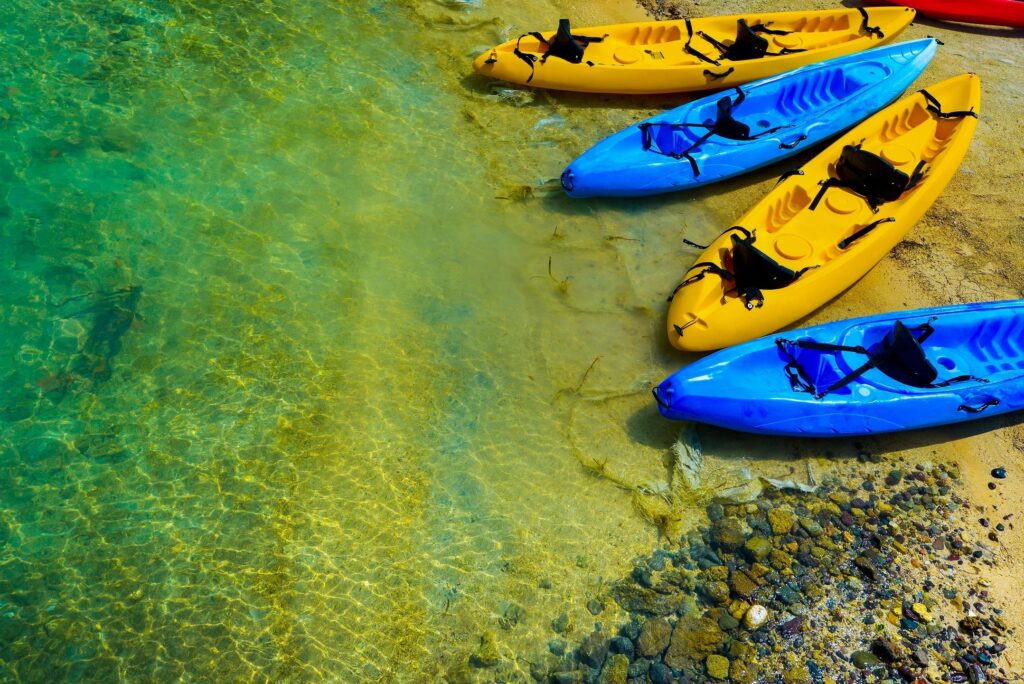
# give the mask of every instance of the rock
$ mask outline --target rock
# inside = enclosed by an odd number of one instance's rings
[[[778,599],[787,605],[790,606],[801,602],[801,596],[797,588],[790,584],[786,584],[779,589],[777,593]]]
[[[958,624],[961,631],[967,633],[973,633],[978,632],[982,626],[980,619],[976,616],[970,615],[961,619]]]
[[[636,650],[645,657],[653,657],[658,656],[668,647],[672,632],[672,627],[666,618],[659,617],[647,620],[644,624],[636,644]]]
[[[608,642],[601,633],[595,630],[584,639],[577,650],[577,659],[583,664],[596,669],[601,668],[608,653],[609,646]]]
[[[590,599],[587,603],[587,608],[590,613],[595,616],[600,614],[604,609],[604,603],[597,599]]]
[[[815,537],[820,536],[824,531],[821,525],[812,518],[802,517],[799,520],[801,526],[810,536]]]
[[[471,666],[479,668],[487,668],[495,666],[500,661],[500,656],[495,635],[491,632],[484,632],[481,637],[479,645],[477,649],[471,656],[469,661]]]
[[[745,627],[752,630],[757,629],[763,625],[767,621],[768,615],[768,610],[763,606],[754,603],[747,611],[743,619],[743,623]]]
[[[575,670],[567,671],[552,673],[550,676],[550,681],[554,684],[582,684],[585,678],[582,672]]]
[[[732,684],[753,684],[756,677],[756,670],[749,664],[742,660],[736,659],[731,662],[729,674]]]
[[[711,522],[716,522],[720,520],[724,517],[724,509],[721,503],[713,502],[706,507],[707,516]]]
[[[803,630],[804,618],[800,616],[791,619],[779,625],[778,628],[779,633],[785,637],[793,636],[799,633]]]
[[[731,590],[738,596],[744,598],[749,598],[758,587],[758,583],[745,572],[741,571],[734,571],[731,578]]]
[[[567,613],[563,613],[552,621],[551,626],[554,631],[559,634],[570,634],[574,629],[575,625]]]
[[[729,631],[737,629],[741,623],[737,619],[730,614],[726,612],[719,617],[718,622],[719,627],[724,631]]]
[[[772,545],[770,541],[763,537],[756,536],[751,538],[745,543],[744,548],[748,556],[751,560],[756,562],[765,559],[772,550]]]
[[[652,664],[650,660],[642,658],[636,660],[631,663],[628,672],[630,678],[639,678],[645,682],[647,674]]]
[[[718,581],[714,581],[706,583],[702,588],[702,592],[708,599],[712,603],[716,605],[724,604],[728,602],[730,597],[730,586],[724,582]]]
[[[730,661],[723,655],[708,655],[705,662],[707,674],[714,679],[721,680],[725,680],[729,678]]]
[[[598,684],[626,684],[628,678],[629,664],[629,660],[624,654],[615,654],[607,659],[598,679]]]
[[[712,524],[711,533],[711,540],[714,546],[721,550],[729,552],[733,552],[742,547],[746,540],[746,531],[743,525],[735,518],[724,518]]]
[[[916,664],[922,668],[926,668],[930,662],[926,651],[922,648],[917,648],[911,652],[911,657]]]
[[[724,635],[716,622],[708,617],[702,617],[695,619],[680,620],[673,630],[671,640],[664,656],[664,663],[673,668],[681,668],[688,664],[698,663],[717,650],[724,639]]]
[[[859,669],[866,669],[878,666],[881,662],[877,656],[868,651],[857,651],[852,654],[850,658],[850,662]]]
[[[854,561],[855,566],[861,571],[868,580],[873,582],[878,579],[878,570],[872,562],[865,556],[858,556]]]
[[[634,657],[634,646],[632,641],[625,637],[621,636],[616,636],[609,641],[609,651],[614,654],[620,654],[625,656],[630,661],[632,661]]]
[[[768,511],[767,515],[773,534],[778,535],[788,534],[792,529],[794,523],[794,519],[791,513],[787,510],[783,508],[773,508]]]
[[[680,590],[672,593],[663,593],[651,588],[641,586],[630,580],[622,580],[614,584],[609,591],[610,596],[624,609],[631,612],[652,615],[668,615],[678,612],[688,599],[693,597],[688,592]]]
[[[783,680],[784,684],[811,684],[813,680],[806,665],[800,664],[788,669],[783,673]]]
[[[991,472],[992,477],[998,479],[1006,479],[1007,475],[1005,468],[1001,467],[996,467]]]
[[[931,621],[931,615],[926,605],[922,603],[914,603],[912,607],[913,612],[921,622],[927,623]]]
[[[563,640],[556,639],[549,641],[548,646],[549,651],[554,655],[560,657],[565,655],[567,643]]]
[[[507,630],[512,628],[519,624],[526,613],[525,609],[521,606],[513,602],[508,602],[503,607],[501,616],[498,619],[498,624],[503,628]]]
[[[898,647],[891,641],[881,638],[876,638],[871,645],[871,652],[875,655],[882,661],[888,664],[895,663],[900,657],[900,653]]]
[[[656,662],[651,665],[648,675],[651,684],[672,684],[674,680],[671,669],[661,662]]]

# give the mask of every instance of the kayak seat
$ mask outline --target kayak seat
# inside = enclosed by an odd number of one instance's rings
[[[896,321],[881,343],[878,351],[870,357],[876,360],[876,368],[895,381],[914,387],[923,388],[930,387],[938,376],[938,371],[928,359],[919,341],[902,322]]]
[[[553,56],[575,64],[582,63],[585,51],[590,43],[602,42],[607,35],[599,37],[576,35],[572,34],[569,19],[561,18],[555,34],[550,40],[545,38],[540,32],[532,32],[522,35],[517,39],[513,54],[530,67],[530,75],[527,79],[527,83],[532,82],[536,62],[545,63],[549,57]],[[525,52],[520,49],[521,40],[528,36],[537,39],[540,44],[549,46],[540,58],[535,54]]]
[[[877,212],[880,205],[897,200],[906,192],[916,186],[924,177],[924,160],[919,162],[912,175],[908,175],[881,157],[864,149],[859,145],[845,145],[835,168],[836,177],[831,177],[821,183],[821,188],[809,208],[814,211],[828,189],[835,187],[848,188],[867,200],[873,211]]]
[[[765,24],[758,24],[751,26],[742,18],[737,21],[737,31],[732,43],[727,45],[702,31],[696,33],[717,49],[720,53],[717,59],[713,59],[693,48],[691,44],[692,38],[692,28],[687,20],[688,31],[691,37],[688,41],[684,50],[704,61],[716,65],[720,65],[719,60],[738,61],[748,61],[762,58],[766,56],[778,56],[801,52],[806,50],[785,48],[778,52],[768,52],[769,42],[762,34],[779,35],[786,35],[792,31],[777,30],[771,29]]]
[[[690,267],[689,272],[702,267],[701,271],[683,280],[668,298],[670,302],[680,289],[700,280],[710,273],[718,276],[724,281],[734,282],[735,287],[730,289],[740,297],[748,310],[763,307],[764,297],[762,290],[775,290],[783,288],[793,283],[809,270],[818,266],[805,267],[797,271],[787,268],[753,245],[756,240],[756,231],[750,231],[741,226],[734,226],[722,233],[738,232],[743,234],[742,239],[735,234],[731,235],[732,249],[723,261],[723,266],[709,262],[699,262]],[[709,245],[700,245],[684,239],[684,243],[706,250]]]
[[[751,134],[750,126],[736,118],[733,112],[746,100],[747,94],[738,86],[736,100],[728,96],[720,98],[716,103],[716,113],[714,121],[692,122],[645,122],[638,125],[641,135],[641,143],[644,150],[671,157],[675,159],[686,159],[690,164],[695,178],[700,176],[700,168],[692,153],[714,136],[740,142],[751,141],[777,132],[788,126],[778,126]],[[704,133],[694,139],[690,144],[683,146],[691,136],[688,129],[704,129]]]
[[[730,237],[733,245],[731,270],[734,275],[737,293],[744,299],[748,309],[762,306],[764,301],[762,290],[774,290],[784,288],[797,280],[804,271],[795,271],[784,266],[753,245],[753,234],[743,239],[734,234]]]
[[[969,375],[961,375],[937,382],[938,372],[934,365],[928,360],[921,345],[934,331],[930,321],[909,329],[898,319],[879,343],[870,350],[861,345],[851,346],[819,342],[809,339],[789,340],[778,337],[775,342],[786,363],[784,370],[794,391],[809,392],[818,400],[847,387],[872,369],[877,369],[899,383],[918,388],[943,388],[966,381],[985,383],[989,380]],[[848,352],[866,356],[866,361],[829,385],[824,385],[811,375],[799,356],[801,350],[811,350],[828,353]],[[913,331],[920,331],[919,336]]]

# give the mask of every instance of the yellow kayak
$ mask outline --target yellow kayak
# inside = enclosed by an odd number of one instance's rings
[[[519,84],[571,91],[634,94],[656,94],[731,87],[784,72],[798,67],[888,43],[911,23],[916,13],[911,8],[883,7],[753,14],[618,24],[572,30],[564,18],[555,32],[532,32],[488,50],[474,61],[474,69],[481,74]]]
[[[706,351],[725,347],[766,335],[802,318],[855,283],[905,236],[947,185],[964,158],[976,128],[980,104],[980,84],[978,76],[965,73],[904,98],[863,122],[798,170],[784,176],[777,186],[733,227],[707,246],[674,292],[667,318],[670,343],[685,351]]]

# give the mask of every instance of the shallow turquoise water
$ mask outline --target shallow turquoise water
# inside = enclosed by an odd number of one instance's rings
[[[579,384],[628,397],[594,405],[583,417],[625,444],[624,418],[652,422],[647,400],[627,395],[659,370],[644,339],[656,328],[631,279],[641,244],[627,208],[613,205],[602,216],[543,194],[524,199],[523,185],[540,187],[578,146],[581,124],[567,123],[560,104],[542,99],[517,110],[469,75],[469,56],[507,30],[491,17],[513,9],[447,3],[79,2],[53,6],[17,1],[0,8],[4,37],[0,99],[0,238],[0,644],[0,679],[263,681],[427,680],[461,669],[483,631],[498,629],[509,678],[529,667],[514,654],[544,647],[549,620],[563,611],[593,622],[583,605],[601,582],[654,542],[656,532],[633,513],[629,494],[579,468],[571,427]],[[528,607],[518,624],[502,631],[495,620],[513,604]],[[627,114],[595,110],[588,126]],[[521,11],[546,16],[558,11],[542,4]],[[660,229],[678,231],[666,210]]]

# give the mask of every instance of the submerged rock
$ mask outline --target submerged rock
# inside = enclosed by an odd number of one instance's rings
[[[668,647],[672,632],[672,626],[667,619],[660,617],[647,620],[644,624],[636,643],[637,651],[642,655],[649,657],[658,656]]]
[[[484,632],[481,637],[479,645],[477,649],[470,658],[470,665],[479,668],[487,668],[495,666],[500,660],[500,656],[495,635],[491,632]]]
[[[620,654],[615,654],[608,658],[605,663],[598,679],[598,684],[626,684],[628,677],[630,663],[628,658],[624,655]]]
[[[706,670],[708,675],[714,679],[721,680],[725,680],[729,678],[729,671],[730,663],[728,659],[723,656],[717,655],[709,655],[706,660]]]

